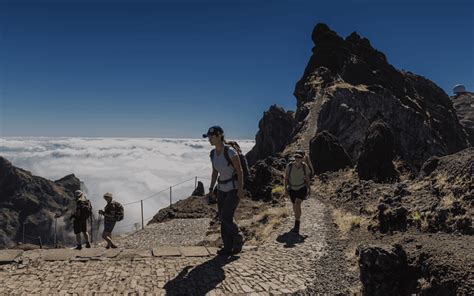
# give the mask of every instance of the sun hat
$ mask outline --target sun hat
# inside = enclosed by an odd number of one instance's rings
[[[105,193],[103,197],[106,198],[113,198],[113,194],[108,192],[106,193]]]

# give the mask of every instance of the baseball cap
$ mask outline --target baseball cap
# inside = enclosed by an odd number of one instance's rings
[[[220,135],[224,134],[224,133],[223,129],[219,126],[213,126],[208,129],[207,133],[202,135],[204,139],[205,138],[208,137],[212,135]]]
[[[113,197],[112,193],[106,192],[108,193],[105,193],[103,197],[106,198],[113,198]]]

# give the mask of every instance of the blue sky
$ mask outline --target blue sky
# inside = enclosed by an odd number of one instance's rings
[[[120,1],[0,1],[0,136],[65,136],[176,137],[197,138],[211,125],[221,124],[230,138],[253,138],[258,129],[258,121],[271,104],[295,110],[294,85],[301,76],[312,51],[311,31],[316,23],[324,22],[343,37],[354,31],[369,39],[374,47],[382,51],[395,67],[411,71],[432,80],[450,94],[453,84],[464,83],[470,91],[474,90],[474,5],[472,1],[302,1]]]

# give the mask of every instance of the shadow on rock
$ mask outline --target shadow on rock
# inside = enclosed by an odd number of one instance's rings
[[[305,235],[297,234],[290,231],[285,233],[278,236],[276,240],[280,243],[285,243],[284,247],[287,248],[292,248],[296,246],[296,244],[299,244],[304,243],[305,239],[309,236]]]
[[[214,290],[218,284],[222,282],[225,278],[223,267],[227,264],[238,259],[238,256],[234,256],[226,258],[221,256],[215,256],[215,257],[193,268],[193,266],[187,266],[173,279],[166,283],[164,287],[167,295],[204,295],[210,291]]]

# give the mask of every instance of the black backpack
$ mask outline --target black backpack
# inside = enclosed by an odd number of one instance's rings
[[[92,207],[91,202],[87,199],[83,200],[78,200],[77,202],[77,206],[79,210],[80,217],[83,218],[87,219],[88,218],[92,215]]]
[[[114,202],[115,212],[115,221],[120,221],[124,219],[124,209],[122,205],[119,202],[113,201]]]
[[[250,176],[248,164],[247,160],[245,156],[246,155],[240,154],[238,149],[235,149],[239,158],[242,170],[243,171],[244,187],[247,187],[250,181]],[[224,156],[227,161],[228,165],[229,166],[233,166],[229,154],[229,148],[232,147],[228,145],[224,145]],[[214,149],[210,152],[210,156],[212,162],[213,161],[215,153],[215,149]],[[236,174],[235,177],[236,179]]]

